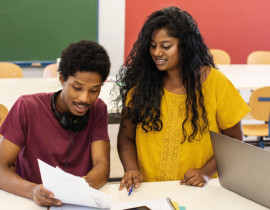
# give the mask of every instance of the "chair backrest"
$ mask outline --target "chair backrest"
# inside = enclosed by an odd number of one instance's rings
[[[270,113],[270,86],[266,87],[259,88],[252,92],[251,96],[250,97],[249,105],[251,109],[251,113],[254,119],[264,121],[269,121]]]
[[[58,77],[58,66],[55,62],[55,64],[50,64],[45,67],[43,71],[43,78],[47,78]]]
[[[8,110],[4,105],[0,104],[0,127],[6,117],[8,113]]]
[[[7,62],[0,62],[0,78],[22,78],[23,76],[23,72],[21,68],[21,67],[16,64]]]
[[[210,49],[210,51],[213,57],[215,65],[216,64],[231,64],[231,60],[230,56],[226,51],[219,49]]]
[[[270,64],[270,51],[255,51],[253,52],[252,52],[248,55],[247,60],[247,64]]]

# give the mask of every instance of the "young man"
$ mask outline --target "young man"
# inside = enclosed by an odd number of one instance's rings
[[[110,164],[110,146],[108,134],[108,117],[107,108],[104,102],[98,98],[103,83],[109,74],[110,66],[109,58],[104,48],[95,42],[82,40],[76,43],[71,44],[67,49],[63,51],[59,68],[59,79],[62,85],[62,90],[55,93],[42,93],[22,96],[16,101],[1,127],[0,132],[3,137],[0,143],[0,188],[9,192],[32,199],[37,204],[43,206],[50,206],[61,205],[61,201],[54,198],[54,194],[43,187],[40,174],[37,160],[38,158],[53,166],[57,166],[69,173],[79,176],[83,176],[90,186],[95,188],[99,188],[103,186],[109,178]],[[15,161],[15,173],[11,168]]]

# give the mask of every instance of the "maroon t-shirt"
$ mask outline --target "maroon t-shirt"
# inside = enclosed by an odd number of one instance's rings
[[[53,93],[40,93],[38,94],[28,95],[22,96],[17,100],[8,114],[0,129],[0,133],[8,140],[19,146],[21,150],[16,163],[16,172],[22,177],[27,180],[38,184],[42,183],[37,160],[38,158],[52,166],[57,166],[63,169],[66,161],[69,143],[74,137],[75,133],[62,128],[51,107],[51,98]],[[91,152],[91,143],[98,140],[105,140],[109,141],[108,130],[108,119],[107,106],[101,99],[97,99],[95,103],[89,108],[89,121],[86,127],[77,133],[67,167],[65,171],[78,176],[84,176],[92,169]]]

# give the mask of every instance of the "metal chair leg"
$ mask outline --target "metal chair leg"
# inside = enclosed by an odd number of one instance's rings
[[[259,147],[263,149],[264,149],[265,146],[264,142],[263,137],[258,137],[258,147]]]

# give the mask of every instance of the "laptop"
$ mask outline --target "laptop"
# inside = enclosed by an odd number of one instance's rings
[[[266,150],[260,148],[243,142],[226,136],[221,134],[210,131],[210,135],[212,143],[217,166],[218,175],[221,186],[234,192],[269,208],[270,208],[270,152]]]

